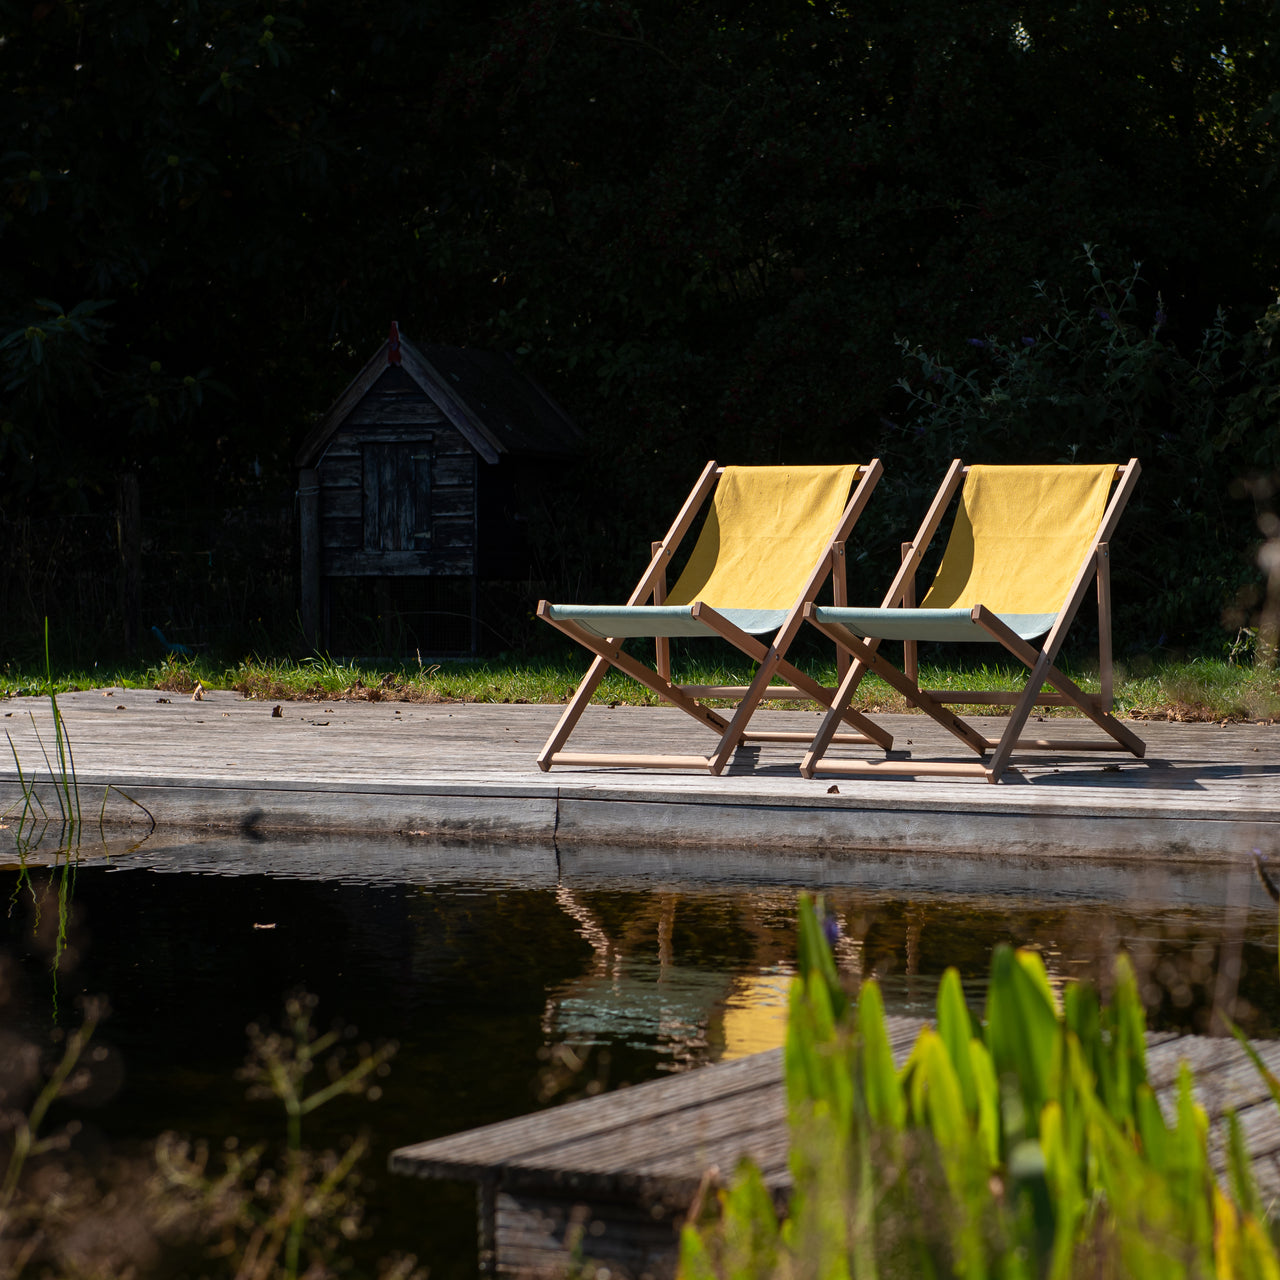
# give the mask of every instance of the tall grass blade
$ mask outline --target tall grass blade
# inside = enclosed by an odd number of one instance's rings
[[[63,790],[59,787],[57,779],[58,775],[53,765],[33,714],[29,713],[34,733],[54,786],[54,794],[57,799],[64,828],[70,824],[69,810],[64,802]]]
[[[35,778],[29,785],[26,781],[19,757],[11,737],[6,730],[6,735],[14,760],[24,798],[23,810],[18,825],[18,838],[21,843],[26,818],[30,815],[34,827],[35,815],[31,812],[33,803],[39,805],[42,814],[47,820],[48,814],[35,789]]]
[[[60,787],[66,801],[64,812],[68,817],[73,831],[79,828],[81,821],[79,793],[69,739],[57,702],[51,668],[48,620],[46,616],[44,630],[46,680],[55,732],[55,753],[58,759],[59,770],[54,783]]]

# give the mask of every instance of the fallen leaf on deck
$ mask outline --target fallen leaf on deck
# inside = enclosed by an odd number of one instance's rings
[[[827,794],[839,794],[839,789],[837,785],[833,784],[827,790]]]
[[[282,706],[278,704],[273,707],[271,713],[272,718],[283,718]]]

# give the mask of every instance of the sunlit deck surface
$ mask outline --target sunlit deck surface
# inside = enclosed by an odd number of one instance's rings
[[[335,701],[273,704],[218,691],[197,702],[178,692],[90,690],[60,696],[79,783],[83,817],[96,825],[107,783],[107,824],[146,823],[138,801],[165,828],[222,827],[239,830],[402,832],[512,840],[837,851],[871,850],[1161,861],[1234,860],[1249,852],[1280,853],[1280,726],[1150,722],[1135,725],[1148,744],[1145,760],[1120,753],[1023,755],[998,786],[977,779],[801,778],[799,744],[762,744],[741,749],[726,774],[589,767],[536,768],[535,757],[561,712],[559,706]],[[707,750],[711,734],[676,709],[590,707],[574,739],[574,750],[686,753]],[[0,764],[0,806],[12,819],[21,803],[18,763],[26,777],[38,776],[46,811],[57,813],[44,752],[53,755],[53,726],[47,698],[0,701],[0,724],[14,744]],[[922,716],[884,716],[896,749],[916,757],[964,760],[956,742]],[[754,726],[808,732],[818,725],[817,712],[763,709]],[[1055,740],[1097,734],[1083,719],[1055,718],[1050,727]],[[833,754],[878,757],[875,748],[840,747]]]
[[[477,1183],[482,1267],[527,1276],[563,1274],[575,1252],[619,1276],[664,1278],[675,1271],[678,1229],[708,1169],[728,1180],[742,1156],[753,1158],[776,1198],[784,1200],[791,1186],[781,1050],[774,1050],[394,1151],[390,1159],[392,1171],[412,1176],[466,1180]],[[1258,1071],[1235,1040],[1158,1033],[1148,1036],[1148,1077],[1169,1120],[1175,1116],[1179,1066],[1185,1060],[1195,1075],[1195,1095],[1210,1117],[1210,1155],[1219,1176],[1225,1178],[1225,1109],[1232,1108],[1240,1120],[1264,1203],[1273,1204],[1280,1193],[1280,1116]],[[896,1061],[902,1065],[922,1023],[918,1018],[890,1017],[887,1024]],[[1280,1041],[1255,1045],[1273,1072],[1280,1067]]]

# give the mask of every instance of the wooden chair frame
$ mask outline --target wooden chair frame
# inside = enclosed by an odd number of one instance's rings
[[[835,694],[787,661],[785,655],[802,624],[804,607],[813,600],[830,575],[835,602],[847,603],[845,542],[884,471],[879,459],[857,468],[857,481],[834,531],[782,625],[769,642],[747,633],[706,603],[690,604],[690,615],[760,665],[749,686],[677,685],[671,679],[669,639],[657,636],[652,669],[623,651],[621,639],[600,639],[573,621],[552,618],[550,602],[540,600],[537,615],[596,655],[536,760],[543,772],[555,765],[696,769],[719,776],[740,744],[746,742],[810,742],[807,732],[747,732],[748,721],[765,698],[808,698],[830,708]],[[717,745],[708,755],[649,755],[629,753],[567,752],[562,749],[610,666],[617,668],[718,735]],[[713,461],[708,463],[663,540],[652,544],[652,560],[626,603],[630,606],[665,603],[669,562],[715,488],[722,469]],[[869,743],[891,750],[893,736],[858,712],[846,709],[834,717],[831,741]],[[735,699],[739,703],[729,719],[702,704],[700,698]],[[775,675],[791,681],[789,685],[770,687]],[[857,732],[836,734],[841,720]]]
[[[818,620],[813,603],[805,605],[805,617],[853,660],[803,760],[800,773],[808,779],[818,772],[850,775],[979,776],[998,783],[1015,749],[1059,751],[1128,751],[1141,759],[1146,744],[1112,714],[1113,694],[1109,544],[1141,471],[1137,458],[1120,467],[1099,526],[1063,606],[1039,649],[1019,636],[982,603],[972,608],[971,620],[1030,670],[1026,685],[1019,692],[928,690],[919,687],[917,641],[904,642],[904,670],[898,669],[878,655],[880,640],[860,637],[842,625]],[[866,672],[873,671],[912,703],[981,757],[992,752],[989,762],[965,762],[823,759],[836,739],[835,728]],[[1099,617],[1100,694],[1087,694],[1056,667],[1057,655],[1092,582],[1096,582]],[[958,458],[952,463],[913,542],[902,544],[903,560],[881,608],[914,607],[915,573],[968,469]],[[1107,735],[1107,740],[1097,742],[1020,737],[1030,714],[1036,705],[1074,705]],[[949,702],[1012,707],[1008,722],[999,740],[991,741],[975,726],[947,709]],[[1057,693],[1040,692],[1047,682]]]

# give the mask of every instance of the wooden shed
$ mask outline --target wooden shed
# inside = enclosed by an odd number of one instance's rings
[[[298,449],[301,568],[301,621],[308,641],[325,650],[330,646],[333,586],[337,579],[449,579],[470,583],[470,651],[478,647],[477,590],[479,580],[517,577],[527,570],[528,554],[519,497],[540,468],[579,453],[581,436],[574,424],[540,387],[502,354],[463,348],[411,345],[392,323],[390,335]]]

